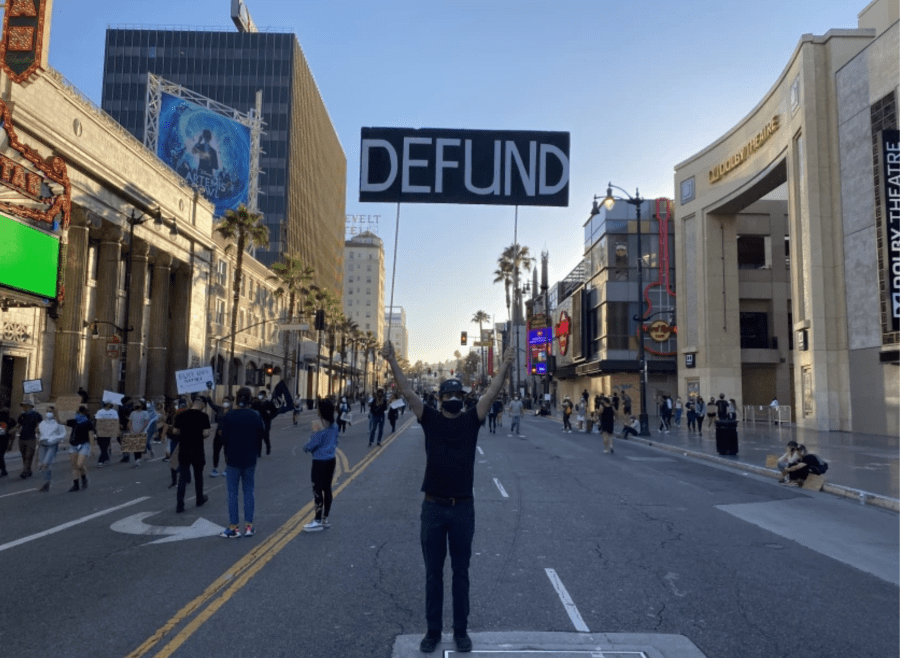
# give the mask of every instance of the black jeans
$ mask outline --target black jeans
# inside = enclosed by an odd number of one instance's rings
[[[469,568],[474,530],[474,501],[462,502],[451,506],[425,500],[422,504],[420,536],[426,571],[426,619],[428,632],[438,632],[442,631],[443,605],[443,568],[449,545],[452,573],[453,625],[454,631],[466,631],[469,612]]]
[[[110,461],[109,449],[111,442],[111,437],[96,437],[96,439],[100,452],[98,463],[104,464]]]
[[[488,413],[488,421],[489,431],[494,432],[497,426],[497,415]]]
[[[319,521],[329,516],[333,498],[332,491],[332,486],[333,478],[336,466],[336,458],[328,460],[313,460],[312,465],[311,476],[315,510],[315,519]]]
[[[191,470],[193,470],[193,477],[195,486],[196,498],[196,503],[201,503],[203,499],[203,476],[202,472],[205,464],[205,460],[203,455],[188,456],[184,459],[179,453],[179,466],[178,471],[179,475],[177,489],[177,508],[183,508],[185,491],[187,483],[191,475]]]
[[[7,474],[7,471],[5,461],[5,455],[10,439],[9,434],[0,435],[0,474]]]
[[[217,430],[214,436],[213,443],[213,453],[212,457],[213,469],[218,469],[219,459],[223,446],[221,432]]]

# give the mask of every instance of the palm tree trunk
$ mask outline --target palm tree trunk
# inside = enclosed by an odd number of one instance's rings
[[[234,291],[231,318],[231,337],[229,351],[229,357],[225,369],[225,390],[227,394],[231,394],[231,375],[230,371],[233,366],[237,329],[238,308],[240,293],[240,287],[242,275],[243,255],[245,243],[245,235],[242,230],[239,234],[237,245],[237,257],[234,275],[233,286]]]
[[[286,381],[289,390],[293,391],[293,378],[289,376],[289,361],[290,339],[292,332],[285,330],[283,331],[284,353],[282,375],[282,380]],[[289,297],[289,305],[287,323],[293,322],[293,311],[295,299],[295,294],[292,290]]]

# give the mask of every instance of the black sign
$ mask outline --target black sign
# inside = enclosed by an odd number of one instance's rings
[[[0,66],[14,82],[21,83],[25,82],[33,72],[37,70],[41,63],[44,45],[45,20],[48,0],[7,0],[3,22],[3,31],[0,40]]]
[[[694,368],[696,363],[696,355],[693,353],[685,353],[685,368]]]
[[[361,128],[360,200],[366,202],[442,203],[541,206],[567,206],[569,190],[569,133],[563,132],[387,128]]]
[[[882,135],[882,156],[884,181],[883,185],[885,206],[886,262],[887,269],[889,314],[892,332],[900,330],[900,130],[883,130]]]

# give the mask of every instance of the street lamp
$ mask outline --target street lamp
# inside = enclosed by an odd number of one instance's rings
[[[639,415],[640,431],[639,436],[650,437],[649,422],[647,411],[647,366],[644,339],[642,303],[642,291],[643,287],[642,270],[642,260],[643,256],[641,241],[642,232],[641,225],[641,208],[644,200],[637,189],[634,198],[622,188],[609,183],[606,195],[598,205],[599,197],[595,195],[591,212],[591,216],[599,214],[601,204],[608,210],[612,210],[618,199],[635,207],[637,215],[638,284],[638,292],[637,296],[639,313],[632,318],[638,323],[639,341],[638,345],[640,365],[640,393],[641,411]],[[613,196],[613,187],[625,194],[625,198]]]

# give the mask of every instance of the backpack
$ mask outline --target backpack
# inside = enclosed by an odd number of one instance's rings
[[[807,457],[811,457],[814,463],[810,463],[809,468],[809,473],[816,475],[824,475],[828,469],[828,463],[817,455],[811,454]]]

